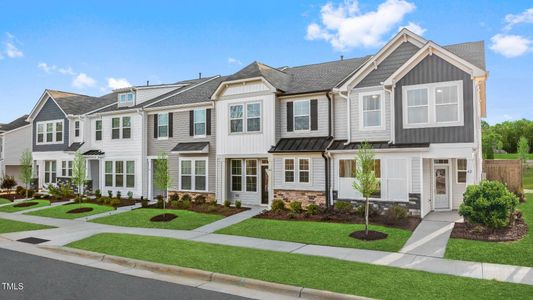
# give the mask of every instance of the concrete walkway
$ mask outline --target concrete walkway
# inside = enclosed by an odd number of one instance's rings
[[[259,206],[254,206],[249,210],[245,211],[220,220],[203,226],[193,230],[197,232],[208,233],[212,233],[216,231],[230,226],[251,218],[259,214],[266,209],[265,207]]]
[[[88,216],[75,219],[78,220],[87,221],[99,218],[117,214],[130,211],[134,209],[142,207],[140,203],[136,203],[136,204],[129,206],[118,207],[117,209],[98,214]]]
[[[368,250],[312,245],[291,242],[277,241],[237,236],[214,234],[208,234],[196,231],[172,230],[113,226],[73,220],[63,220],[24,215],[16,215],[5,213],[0,213],[0,218],[60,227],[53,229],[0,234],[0,237],[15,241],[22,238],[35,237],[51,240],[40,245],[63,246],[71,242],[83,239],[99,233],[123,233],[164,237],[216,244],[308,255],[327,257],[343,260],[386,266],[473,278],[493,280],[533,285],[533,268],[496,264],[452,260],[409,253],[397,253]],[[442,222],[444,214],[439,216],[430,216],[434,221],[449,224],[450,220]]]
[[[30,212],[38,211],[46,209],[53,207],[62,205],[73,202],[75,200],[67,200],[69,201],[56,202],[52,202],[49,206],[45,206],[34,208],[24,210],[12,213],[12,214],[19,215],[24,214]]]
[[[455,223],[463,220],[458,214],[457,211],[451,211],[449,212],[433,212],[427,215],[418,226],[404,246],[399,252],[402,253],[417,255],[442,258],[444,256],[449,238]]]

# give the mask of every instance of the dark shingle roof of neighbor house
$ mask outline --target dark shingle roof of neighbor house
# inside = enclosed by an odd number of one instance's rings
[[[322,152],[326,150],[332,139],[331,137],[308,137],[304,138],[284,138],[279,141],[276,146],[272,147],[269,151],[269,153],[299,152]]]
[[[108,94],[101,97],[95,97],[67,92],[54,90],[48,90],[48,93],[53,97],[56,102],[65,113],[71,115],[78,115],[86,113],[92,111],[110,104],[117,100],[115,99],[117,98],[111,99]]]
[[[189,142],[187,143],[179,143],[170,151],[175,152],[183,152],[196,151],[200,151],[204,150],[208,145],[209,147],[209,142]]]
[[[99,150],[91,150],[84,152],[83,155],[88,156],[100,156],[105,154],[105,153]]]
[[[6,132],[4,131],[9,131],[25,126],[29,124],[30,123],[25,120],[28,118],[28,115],[23,115],[25,116],[22,116],[9,123],[5,124],[0,124],[0,131]]]
[[[442,46],[447,50],[462,58],[476,66],[484,70],[486,67],[485,62],[485,58],[484,41],[479,41],[475,42],[468,42],[464,43]]]
[[[160,96],[150,101],[150,103],[146,105],[151,108],[154,107],[163,107],[176,105],[189,104],[204,102],[210,101],[210,98],[221,82],[227,80],[228,77],[222,76],[204,83],[196,87],[186,91],[176,94],[180,90],[175,90]],[[154,102],[156,104],[149,105]]]
[[[391,144],[386,141],[378,141],[376,142],[369,142],[369,145],[374,149],[387,149],[410,148],[428,148],[430,143],[422,143],[400,144]],[[347,140],[334,140],[328,148],[328,150],[356,150],[360,148],[361,142],[353,142],[346,145]]]

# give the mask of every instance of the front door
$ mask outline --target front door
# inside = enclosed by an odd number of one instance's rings
[[[448,183],[449,185],[448,176],[449,166],[435,166],[434,171],[434,210],[443,210],[450,209],[449,192]]]
[[[56,161],[45,161],[45,164],[44,183],[46,186],[50,184],[56,183]]]
[[[262,165],[261,168],[261,175],[262,173],[261,180],[261,203],[264,204],[268,204],[269,194],[269,189],[268,180],[269,182],[268,174],[267,169],[268,171],[268,165]]]

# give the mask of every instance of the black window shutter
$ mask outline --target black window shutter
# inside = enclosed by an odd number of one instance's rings
[[[293,130],[293,102],[287,102],[287,132],[292,132]]]
[[[206,135],[211,135],[211,109],[206,109]]]
[[[311,117],[311,130],[318,130],[318,101],[315,99],[314,99],[310,101]]]
[[[189,113],[190,120],[189,127],[189,132],[190,136],[194,136],[194,112],[192,109]]]
[[[158,114],[154,114],[154,138],[158,138]]]
[[[168,116],[168,133],[169,137],[173,137],[173,113],[169,113]]]

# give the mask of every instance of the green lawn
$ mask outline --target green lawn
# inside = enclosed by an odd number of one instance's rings
[[[68,247],[166,264],[181,266],[274,282],[382,299],[525,299],[533,296],[533,286],[523,285],[429,273],[425,272],[337,260],[336,259],[228,246],[210,244],[166,238],[123,234],[99,234],[89,238],[69,244]]]
[[[47,200],[37,200],[33,199],[35,200],[31,200],[23,201],[24,202],[35,202],[39,203],[36,205],[25,207],[14,207],[15,204],[22,203],[22,202],[15,203],[11,205],[0,207],[0,212],[4,212],[11,213],[26,210],[50,205],[50,202]]]
[[[33,212],[26,213],[29,215],[65,219],[74,219],[92,215],[102,213],[113,210],[112,207],[88,203],[83,203],[81,204],[75,204],[61,205]],[[89,212],[84,213],[72,214],[68,214],[67,212],[74,209],[83,207],[90,207],[94,209]]]
[[[526,169],[523,174],[523,188],[526,189],[533,189],[533,167],[530,167]]]
[[[501,242],[501,243],[477,241],[458,239],[450,239],[447,248],[445,258],[473,261],[495,263],[524,266],[533,267],[533,235],[531,232],[533,229],[533,194],[527,194],[527,203],[523,203],[518,207],[523,213],[525,219],[529,226],[529,233],[522,240],[514,242]]]
[[[519,158],[519,154],[515,153],[508,153],[506,154],[495,154],[495,159],[517,159]],[[533,153],[529,153],[527,157],[528,160],[533,160]]]
[[[3,198],[0,198],[0,204],[12,203],[11,202],[11,201],[7,199]]]
[[[53,227],[37,224],[28,223],[22,222],[3,219],[0,219],[0,234],[14,232],[27,231],[45,229],[56,228],[54,227]]]
[[[364,241],[353,238],[348,235],[352,232],[365,229],[363,224],[345,224],[321,222],[303,221],[288,221],[274,220],[253,218],[215,232],[215,233],[234,235],[253,237],[266,239],[288,241],[309,244],[356,248],[396,252],[399,251],[411,235],[411,231],[407,230],[386,227],[382,226],[370,225],[369,229],[380,231],[389,234],[387,239],[375,241]]]
[[[141,208],[127,212],[100,218],[90,221],[92,222],[111,225],[131,227],[156,228],[182,230],[191,230],[216,221],[221,219],[224,217],[218,215],[198,213],[185,210],[169,210],[145,208]],[[164,213],[169,213],[176,214],[178,217],[169,222],[151,222],[150,219],[155,216]]]

